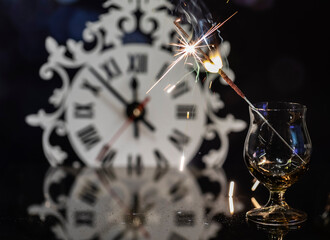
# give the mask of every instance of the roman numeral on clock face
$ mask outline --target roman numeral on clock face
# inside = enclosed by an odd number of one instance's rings
[[[95,204],[97,200],[97,196],[100,190],[98,186],[94,183],[90,181],[87,181],[82,188],[80,194],[79,192],[79,196],[80,200],[92,206],[95,205]]]
[[[177,119],[184,119],[191,120],[195,119],[196,115],[196,105],[177,105],[176,114]]]
[[[122,72],[114,58],[110,58],[109,61],[108,61],[101,66],[106,73],[107,73],[109,81],[116,77],[120,76],[122,73]]]
[[[157,75],[155,80],[158,81],[164,74],[168,68],[170,64],[169,63],[165,63],[160,70]]]
[[[186,93],[190,91],[190,87],[188,86],[187,82],[183,81],[179,83],[175,86],[175,88],[171,91],[171,95],[173,99],[175,99],[179,97],[184,95]]]
[[[84,146],[85,146],[86,150],[89,150],[102,140],[101,139],[101,138],[97,132],[97,131],[93,125],[89,125],[85,127],[77,132],[77,135],[81,141]]]
[[[148,55],[144,54],[128,54],[129,62],[128,72],[143,73],[147,72],[148,59]]]
[[[93,118],[94,114],[93,103],[84,104],[76,103],[75,104],[75,110],[74,114],[76,118]]]
[[[155,150],[154,153],[156,159],[157,165],[156,169],[155,170],[154,180],[157,181],[159,181],[167,172],[169,168],[169,161],[165,157],[159,150]]]
[[[117,153],[115,150],[111,149],[103,158],[101,161],[102,161],[102,166],[109,167],[107,166],[112,166],[114,159]]]
[[[128,156],[127,165],[127,172],[129,176],[133,175],[133,172],[135,172],[138,176],[142,174],[143,170],[143,164],[141,155],[136,155],[138,156],[134,157],[131,155]]]
[[[76,211],[74,215],[75,222],[76,226],[86,225],[91,226],[95,225],[94,224],[94,212],[90,211]]]
[[[180,201],[181,200],[186,196],[188,192],[188,188],[184,185],[184,181],[183,180],[179,180],[181,181],[178,181],[174,184],[173,184],[169,190],[169,193],[171,197],[171,201],[174,202]]]
[[[190,139],[189,137],[177,129],[174,129],[172,134],[169,136],[169,140],[179,151],[183,151],[185,145],[187,145],[189,143]]]
[[[94,96],[98,96],[101,89],[100,88],[100,87],[95,86],[91,84],[86,80],[84,80],[83,84],[81,86],[82,88],[90,91]]]
[[[195,222],[195,216],[194,212],[186,211],[177,211],[175,217],[175,222],[177,226],[182,227],[190,227],[194,226]]]

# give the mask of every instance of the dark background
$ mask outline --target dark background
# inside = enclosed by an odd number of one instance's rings
[[[293,206],[309,213],[309,221],[305,231],[299,234],[299,239],[329,239],[329,231],[320,225],[320,216],[324,211],[330,188],[329,133],[330,102],[329,98],[329,38],[328,15],[325,1],[317,0],[304,1],[294,0],[287,1],[273,0],[231,0],[227,3],[223,0],[204,0],[217,22],[223,20],[237,10],[237,15],[221,29],[222,37],[231,43],[231,51],[228,60],[236,75],[236,82],[252,102],[275,100],[299,102],[308,106],[307,123],[313,144],[313,152],[310,170],[305,177],[287,191],[287,200]],[[43,202],[42,182],[49,165],[43,154],[41,143],[42,129],[28,126],[25,122],[26,115],[37,112],[41,108],[48,109],[47,101],[57,83],[40,80],[39,71],[42,64],[46,62],[48,54],[45,49],[45,38],[50,35],[55,38],[60,44],[64,44],[68,38],[79,40],[86,21],[96,21],[100,13],[104,12],[101,6],[103,0],[66,0],[0,0],[0,108],[1,134],[0,143],[2,154],[0,161],[0,239],[46,239],[48,230],[40,223],[28,225],[25,214],[27,205]],[[242,152],[246,131],[239,133],[230,134],[231,145],[227,161],[224,166],[228,179],[237,181],[237,192],[243,196],[251,196],[250,188],[252,179],[243,163]],[[222,86],[217,88],[226,104],[226,111],[231,112],[239,119],[249,120],[247,105],[228,87]],[[261,187],[256,191],[261,203],[266,202],[268,195],[266,190]]]

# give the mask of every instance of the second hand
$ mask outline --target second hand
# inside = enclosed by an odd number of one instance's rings
[[[109,141],[108,143],[104,145],[104,146],[98,155],[96,159],[97,162],[101,162],[101,161],[104,157],[110,148],[114,143],[122,134],[135,119],[136,117],[133,113],[117,131]],[[143,110],[146,104],[150,101],[150,97],[147,97],[138,105],[137,109],[141,111]]]

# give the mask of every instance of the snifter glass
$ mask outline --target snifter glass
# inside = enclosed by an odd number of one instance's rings
[[[307,108],[303,105],[297,103],[285,102],[263,102],[254,104],[255,108],[249,108],[250,116],[250,124],[244,147],[244,156],[245,162],[251,174],[268,188],[270,192],[270,197],[268,203],[263,207],[250,210],[247,214],[248,220],[261,224],[268,225],[294,225],[304,222],[307,218],[306,213],[291,208],[284,200],[284,194],[287,188],[297,181],[308,169],[311,154],[312,146],[308,131],[306,125],[305,117]]]

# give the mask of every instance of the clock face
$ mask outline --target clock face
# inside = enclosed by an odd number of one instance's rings
[[[96,60],[85,66],[78,72],[73,80],[66,104],[67,104],[65,115],[69,138],[78,156],[89,166],[99,166],[105,162],[110,162],[117,166],[124,166],[128,164],[139,164],[145,166],[156,166],[157,162],[165,160],[175,167],[179,167],[183,154],[187,163],[195,154],[201,144],[206,124],[206,104],[200,84],[196,83],[194,76],[184,63],[180,63],[152,90],[147,95],[146,93],[155,82],[161,77],[173,60],[173,56],[166,51],[156,50],[142,44],[131,44],[119,49],[112,49],[105,51]],[[108,148],[104,151],[108,143]]]

